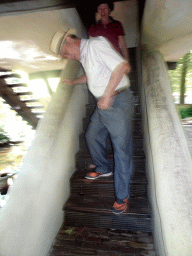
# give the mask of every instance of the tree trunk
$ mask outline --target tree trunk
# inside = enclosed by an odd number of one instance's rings
[[[183,58],[183,65],[181,75],[181,80],[180,95],[180,104],[184,104],[185,90],[185,84],[187,72],[187,70],[189,62],[190,53],[187,53]]]

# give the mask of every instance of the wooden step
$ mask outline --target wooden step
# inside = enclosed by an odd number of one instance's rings
[[[15,94],[18,96],[33,95],[33,93],[29,91],[25,91],[21,92],[16,92]]]
[[[130,81],[137,81],[137,72],[135,71],[131,71],[128,75]]]
[[[0,75],[0,79],[14,78],[21,78],[21,75],[14,73],[10,73],[8,74]]]
[[[21,102],[25,103],[25,104],[33,102],[38,102],[39,100],[35,98],[31,98],[33,99],[29,99],[21,100]]]
[[[88,170],[78,171],[77,169],[73,175],[70,180],[71,186],[70,185],[71,191],[71,195],[80,196],[97,196],[114,197],[114,185],[113,176],[105,178],[100,178],[95,180],[91,180],[85,179],[85,175],[89,172]],[[147,196],[147,180],[144,172],[134,172],[131,179],[130,188],[130,197],[135,198],[146,198]]]
[[[91,158],[90,155],[84,155],[84,156],[77,153],[76,158],[76,168],[79,170],[89,169],[89,166],[93,163]],[[145,159],[138,157],[133,157],[133,172],[137,171],[142,172],[145,170]],[[113,159],[111,158],[109,158],[109,162],[112,169],[113,169]]]
[[[130,87],[131,91],[138,91],[138,81],[136,80],[130,80]]]
[[[92,160],[90,159],[92,158],[88,158],[86,159],[77,159],[76,164],[76,169],[81,170],[90,170],[89,166],[93,164]],[[134,162],[133,160],[133,172],[145,172],[145,163],[143,162]],[[110,162],[110,166],[113,171],[113,162],[112,160],[108,161]]]
[[[45,111],[32,111],[33,114],[37,116],[41,116],[45,114]]]
[[[27,107],[31,109],[35,109],[44,108],[44,106],[42,105],[28,105],[27,103]]]
[[[59,232],[54,242],[53,247],[51,251],[50,256],[68,255],[90,255],[115,256],[123,255],[130,256],[140,256],[142,255],[155,256],[152,233],[141,232],[121,231],[119,230],[117,231],[99,228],[75,227],[63,226]]]
[[[133,90],[132,94],[133,92],[134,100],[134,104],[140,104],[140,97],[138,92],[134,92]]]
[[[136,65],[137,60],[136,56],[137,56],[136,52],[136,48],[134,47],[128,49],[129,51],[129,55],[131,66],[132,69],[130,70],[135,71],[137,70],[137,63]]]
[[[86,227],[103,228],[114,229],[129,230],[145,232],[151,232],[151,217],[150,208],[148,200],[144,198],[140,199],[130,199],[129,207],[126,212],[119,215],[113,214],[111,209],[114,202],[114,198],[100,197],[70,196],[70,197],[64,207],[65,213],[65,226],[79,226]]]
[[[24,83],[16,83],[12,84],[7,84],[7,86],[11,88],[16,87],[28,87],[28,84]]]

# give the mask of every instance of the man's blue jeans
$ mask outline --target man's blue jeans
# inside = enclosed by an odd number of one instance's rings
[[[114,181],[115,195],[117,203],[122,203],[125,198],[128,198],[129,194],[129,186],[130,180],[132,173],[132,127],[133,105],[133,97],[131,92],[129,88],[119,94],[113,97],[113,104],[109,109],[103,110],[97,107],[91,118],[91,121],[88,127],[86,134],[86,139],[87,143],[93,162],[96,166],[96,172],[108,173],[112,171],[109,162],[107,158],[107,140],[108,136],[110,136],[112,143],[114,155]]]

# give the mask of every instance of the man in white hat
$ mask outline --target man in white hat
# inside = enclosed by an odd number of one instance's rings
[[[112,210],[116,214],[126,211],[128,204],[130,179],[132,174],[132,130],[133,98],[130,89],[130,83],[127,75],[130,71],[130,67],[125,59],[115,51],[109,42],[105,38],[100,36],[89,39],[81,39],[71,34],[70,30],[66,33],[56,33],[51,42],[51,49],[54,53],[59,55],[63,58],[80,61],[85,71],[85,75],[74,80],[65,79],[64,82],[70,85],[82,84],[87,82],[90,90],[97,100],[97,106],[95,111],[91,118],[91,121],[86,132],[86,140],[93,162],[96,166],[95,171],[87,174],[85,178],[90,179],[94,179],[111,176],[113,173],[107,158],[107,154],[106,141],[109,134],[113,146],[115,167],[114,168],[114,177],[115,199]]]

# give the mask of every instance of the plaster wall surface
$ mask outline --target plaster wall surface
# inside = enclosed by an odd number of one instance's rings
[[[176,0],[157,0],[159,1],[147,0],[145,6],[143,21],[143,43],[149,45],[153,47],[157,47],[163,56],[166,61],[176,61],[192,49],[192,2],[189,0],[182,0],[184,1]]]
[[[123,25],[123,26],[125,33],[125,40],[128,48],[135,47],[137,47],[137,40],[138,20],[138,5],[136,0],[132,0],[128,1],[124,1],[116,2],[114,4],[114,9],[112,13],[111,14],[113,18],[120,21]]]
[[[172,96],[171,88],[167,72],[167,68],[160,53],[156,51],[150,51],[145,47],[143,52],[142,75],[143,73],[142,96],[142,100],[144,123],[144,127],[147,169],[149,180],[149,193],[153,210],[154,228],[154,234],[157,250],[160,255],[168,255],[173,256],[192,255],[192,221],[191,217],[192,207],[192,162],[185,135],[176,110],[174,104]]]
[[[191,124],[189,125],[184,125],[183,128],[185,132],[187,139],[188,144],[191,156],[192,156],[192,125]]]

